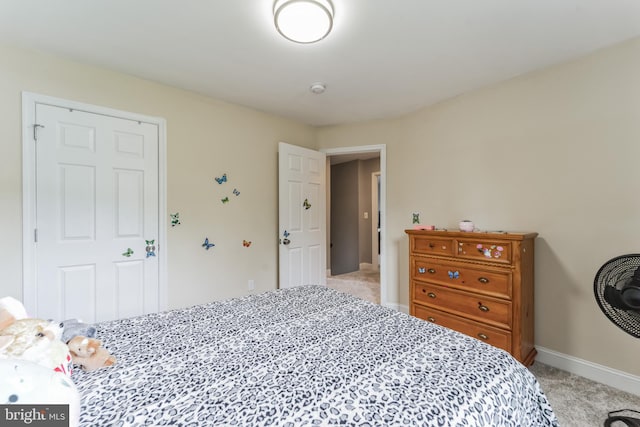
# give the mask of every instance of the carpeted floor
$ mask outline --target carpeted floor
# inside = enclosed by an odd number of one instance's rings
[[[530,371],[534,374],[540,383],[557,416],[561,427],[601,427],[608,416],[609,412],[625,409],[640,411],[640,396],[636,396],[564,371],[536,362],[530,367]],[[640,418],[640,414],[628,413],[620,414]],[[616,422],[611,426],[618,427],[625,427],[621,422]]]
[[[333,276],[327,276],[327,286],[334,289],[357,296],[362,299],[372,302],[376,304],[380,304],[380,281],[379,270],[369,269],[364,269],[359,271]]]

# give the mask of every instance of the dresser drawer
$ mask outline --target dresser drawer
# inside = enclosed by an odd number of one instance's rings
[[[418,305],[414,305],[414,316],[431,322],[457,331],[485,342],[511,353],[511,347],[512,337],[510,332],[502,330],[477,322],[450,315],[450,314]]]
[[[502,268],[505,271],[483,269],[474,267],[464,263],[449,262],[427,258],[413,257],[411,277],[416,280],[433,282],[447,286],[503,298],[510,299],[512,294],[511,290],[512,274],[509,270]]]
[[[510,301],[501,300],[491,297],[443,287],[438,285],[413,281],[413,301],[456,315],[474,320],[491,324],[495,326],[510,329],[511,327],[511,321],[512,305]]]
[[[441,238],[429,236],[417,236],[411,240],[412,244],[411,252],[434,255],[441,255],[452,256],[455,252],[455,240],[453,239]]]
[[[457,241],[457,257],[505,264],[512,264],[512,246],[511,242],[494,239],[471,239],[459,238]]]

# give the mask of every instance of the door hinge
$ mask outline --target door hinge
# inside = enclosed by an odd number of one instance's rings
[[[44,128],[44,125],[36,124],[34,124],[33,127],[33,138],[36,142],[37,140],[37,132],[38,128]]]
[[[38,232],[37,228],[35,229],[34,230],[34,242],[37,243],[38,241]]]

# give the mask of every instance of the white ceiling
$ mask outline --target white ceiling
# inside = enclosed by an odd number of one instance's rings
[[[328,125],[399,116],[445,99],[534,70],[575,58],[600,48],[640,35],[640,0],[333,0],[335,11],[334,30],[327,38],[314,45],[295,44],[282,37],[274,30],[272,12],[273,0],[0,0],[0,43],[37,49],[201,93],[219,99],[276,114],[314,125]],[[326,82],[327,91],[320,95],[311,94],[308,86],[317,81]]]

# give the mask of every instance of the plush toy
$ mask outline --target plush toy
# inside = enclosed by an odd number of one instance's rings
[[[67,345],[71,354],[73,364],[80,366],[85,371],[92,371],[100,368],[114,365],[116,362],[116,358],[109,353],[102,345],[101,341],[93,338],[89,338],[81,336],[76,336],[69,341]]]
[[[0,299],[0,311],[6,310],[9,314],[13,316],[15,320],[23,319],[28,317],[24,305],[19,301],[14,298],[10,297],[4,297]]]
[[[61,404],[69,404],[69,415],[68,426],[73,427],[78,426],[80,410],[80,395],[71,379],[62,373],[56,372],[30,361],[15,359],[0,360],[0,402],[5,405],[3,413],[11,411],[11,405],[38,405]]]
[[[96,328],[80,321],[77,319],[68,319],[63,322],[64,326],[62,337],[62,341],[67,344],[70,340],[76,336],[83,336],[89,338],[95,338],[96,334]]]
[[[16,320],[14,316],[8,311],[3,309],[0,309],[0,330],[1,330],[10,325]]]
[[[40,319],[29,318],[17,320],[0,330],[0,359],[18,359],[31,361],[50,369],[71,375],[71,358],[68,348],[60,339],[62,332],[62,324]]]
[[[27,316],[26,311],[24,307],[21,302],[11,297],[4,297],[0,299],[0,330],[1,330],[10,325],[16,320],[26,318]]]

